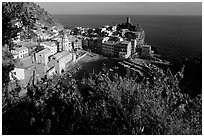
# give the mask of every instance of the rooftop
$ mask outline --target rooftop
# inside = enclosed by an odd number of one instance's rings
[[[50,46],[55,46],[55,43],[50,41],[45,41],[40,43],[42,44],[52,47]]]
[[[51,52],[51,50],[47,48],[44,49],[39,51],[38,53],[47,53]]]
[[[105,44],[110,45],[114,45],[118,42],[111,41],[107,41],[105,42],[103,43]]]
[[[83,38],[79,36],[75,36],[72,35],[68,36],[68,40],[74,42],[75,42],[80,39],[81,39]]]
[[[56,61],[57,60],[69,54],[71,54],[67,51],[61,51],[63,52],[59,52],[56,54],[52,56],[55,57]]]
[[[129,41],[123,41],[119,42],[122,44],[126,44],[126,45],[130,43]]]

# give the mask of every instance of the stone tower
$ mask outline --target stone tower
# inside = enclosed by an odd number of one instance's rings
[[[130,24],[130,17],[127,17],[127,24]]]

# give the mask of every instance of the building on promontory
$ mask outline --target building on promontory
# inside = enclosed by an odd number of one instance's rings
[[[105,41],[107,42],[103,42],[102,45],[102,54],[106,56],[114,57],[122,59],[125,59],[130,57],[132,49],[132,46],[130,41]]]
[[[141,48],[141,57],[147,58],[152,56],[151,51],[151,46],[149,45],[143,45]]]

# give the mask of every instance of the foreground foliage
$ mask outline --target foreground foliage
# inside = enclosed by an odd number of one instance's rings
[[[24,100],[21,104],[10,112],[3,116],[3,134],[158,134],[201,134],[202,115],[201,94],[196,97],[191,99],[188,95],[180,93],[179,82],[183,77],[182,72],[172,75],[169,71],[165,72],[155,67],[155,79],[153,83],[150,83],[149,80],[144,80],[143,82],[139,83],[130,78],[123,78],[117,75],[110,79],[108,74],[90,74],[89,78],[84,78],[80,81],[77,81],[72,78],[72,73],[68,72],[62,76],[55,76],[51,79],[40,83],[36,86],[28,89],[29,97]]]

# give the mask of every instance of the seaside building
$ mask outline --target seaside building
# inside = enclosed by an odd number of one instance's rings
[[[76,38],[78,39],[74,39],[76,40],[72,42],[72,45],[73,49],[82,49],[82,39]]]
[[[116,44],[116,42],[111,41],[107,41],[103,43],[102,44],[102,54],[108,56],[114,56],[114,47]]]
[[[137,40],[136,39],[132,39],[130,40],[131,44],[131,55],[132,55],[136,52],[137,44]]]
[[[131,54],[132,46],[130,41],[121,41],[123,42],[119,42],[118,45],[117,43],[114,50],[116,51],[114,51],[116,56],[118,53],[118,57],[121,58],[129,58]]]
[[[102,50],[102,43],[108,40],[107,37],[97,37],[97,38],[94,43],[95,45],[96,51],[95,52],[99,54],[101,54]]]
[[[130,31],[127,29],[121,29],[121,36],[124,37],[125,37],[125,34]]]
[[[87,50],[89,46],[88,42],[90,38],[88,37],[84,37],[82,40],[82,49]]]
[[[94,40],[95,39],[97,39],[95,37],[93,38],[94,37],[88,39],[88,49],[90,49],[93,53],[95,49]]]
[[[152,56],[151,53],[151,46],[149,45],[143,45],[141,48],[141,57],[151,57]]]
[[[113,42],[115,41],[105,41],[107,42],[103,42],[102,45],[102,54],[104,55],[113,57],[126,58],[130,57],[132,48],[131,42],[129,41],[119,41]]]
[[[124,35],[125,38],[129,41],[137,40],[136,41],[136,46],[139,47],[143,45],[144,45],[145,33],[144,31],[139,32],[133,31],[127,31]]]

